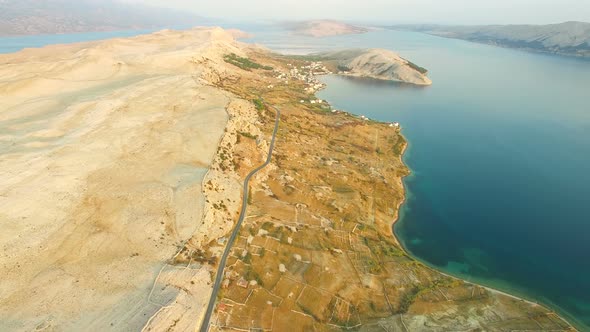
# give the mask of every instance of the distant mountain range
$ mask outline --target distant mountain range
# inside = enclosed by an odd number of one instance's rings
[[[590,23],[580,22],[565,22],[565,23],[545,25],[500,25],[478,26],[453,26],[431,25],[397,25],[385,27],[389,29],[416,31],[438,36],[460,39],[476,42],[521,49],[572,56],[590,57]]]
[[[136,29],[144,29],[174,26],[195,26],[203,23],[204,19],[196,15],[178,11],[133,4],[129,4],[113,0],[0,0],[0,36],[13,35],[51,34]]]

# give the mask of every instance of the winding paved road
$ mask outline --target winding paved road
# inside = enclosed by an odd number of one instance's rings
[[[239,233],[243,221],[245,217],[248,203],[247,201],[249,193],[249,182],[252,176],[253,176],[270,163],[280,120],[280,110],[274,106],[270,106],[276,111],[276,116],[275,125],[266,161],[247,175],[244,181],[243,190],[242,207],[238,221],[227,243],[225,250],[219,263],[218,269],[210,300],[200,330],[202,332],[208,332],[210,321],[224,274],[225,265],[232,246]]]

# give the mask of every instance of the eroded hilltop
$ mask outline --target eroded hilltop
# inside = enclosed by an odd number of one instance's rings
[[[320,85],[312,73],[325,71],[322,64],[275,55],[234,41],[231,34],[220,29],[201,28],[188,31],[165,31],[135,38],[51,47],[0,56],[0,188],[2,263],[0,267],[0,318],[3,330],[107,330],[184,331],[199,328],[211,293],[211,283],[228,235],[238,218],[245,175],[265,160],[276,114],[270,105],[281,108],[282,114],[272,163],[252,180],[247,215],[237,243],[233,246],[212,323],[212,330],[327,331],[347,329],[419,331],[476,330],[571,330],[570,326],[546,308],[442,275],[407,256],[396,241],[390,229],[405,195],[401,179],[409,172],[400,159],[407,143],[396,125],[375,122],[335,110],[313,95]]]

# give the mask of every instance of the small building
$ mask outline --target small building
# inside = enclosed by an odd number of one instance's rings
[[[243,278],[240,278],[237,282],[237,286],[244,288],[248,288],[249,283]]]

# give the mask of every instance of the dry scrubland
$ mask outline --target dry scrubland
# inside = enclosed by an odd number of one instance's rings
[[[303,81],[276,79],[279,73],[263,66],[288,72],[287,61],[299,67],[305,63],[275,56],[233,41],[231,33],[218,29],[198,29],[182,32],[167,31],[134,38],[45,48],[0,56],[0,196],[0,319],[2,330],[183,331],[198,328],[211,292],[211,279],[224,244],[217,240],[229,232],[237,218],[243,177],[264,160],[276,113],[255,99],[281,107],[283,113],[273,162],[253,179],[248,215],[231,255],[212,330],[324,331],[341,329],[402,331],[491,330],[564,330],[570,327],[547,309],[443,276],[406,256],[394,239],[390,226],[403,199],[402,176],[409,174],[400,157],[406,143],[397,128],[325,110],[321,104],[299,103],[316,97],[304,93]],[[239,59],[247,56],[262,68]]]
[[[349,329],[364,331],[433,331],[466,330],[506,331],[517,330],[570,330],[570,326],[553,313],[542,307],[443,275],[426,267],[405,254],[392,234],[391,223],[397,219],[398,209],[405,196],[401,179],[409,173],[400,158],[407,143],[398,129],[389,125],[361,119],[342,112],[332,112],[320,104],[300,103],[316,97],[306,94],[304,82],[275,80],[275,75],[266,71],[244,72],[239,77],[221,81],[219,86],[246,99],[264,98],[267,104],[275,105],[283,111],[272,164],[252,180],[248,214],[227,265],[224,286],[220,293],[215,317],[212,322],[213,330],[326,331]],[[256,62],[288,71],[287,62],[299,67],[308,63],[251,51],[250,57]],[[270,133],[275,115],[271,108],[265,107],[258,110],[263,132]],[[233,160],[238,170],[246,167],[239,156]]]
[[[239,112],[240,100],[234,96],[211,85],[219,72],[236,69],[223,61],[223,55],[232,52],[242,54],[241,46],[234,41],[230,33],[219,29],[202,28],[183,32],[166,31],[134,38],[48,47],[0,56],[0,303],[0,330],[140,330],[155,312],[178,297],[194,326],[201,315],[200,308],[209,298],[210,271],[197,263],[182,269],[166,264],[189,238],[199,247],[214,226],[221,235],[229,229],[221,230],[217,219],[200,220],[209,207],[203,196],[202,181],[214,158],[228,122],[228,113]],[[237,201],[240,195],[239,189],[227,196]],[[225,188],[231,189],[231,179],[226,179]]]

